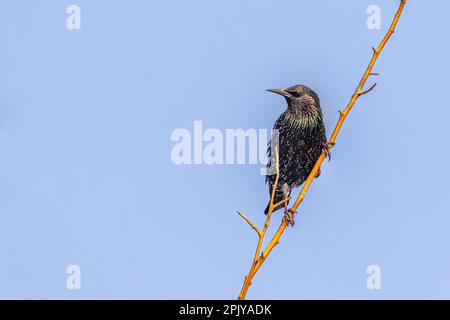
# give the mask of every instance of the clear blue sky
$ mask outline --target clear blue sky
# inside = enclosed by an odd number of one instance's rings
[[[179,128],[192,128],[194,120],[202,120],[206,128],[270,128],[285,106],[282,99],[263,90],[300,83],[311,86],[321,97],[328,132],[336,124],[338,109],[345,106],[371,56],[371,46],[377,44],[387,28],[399,1],[382,0],[358,1],[237,0],[217,1],[197,0],[61,1],[5,1],[0,12],[0,213],[0,298],[191,298],[236,298],[250,263],[257,237],[233,211],[242,210],[261,226],[268,195],[258,165],[224,166],[175,166],[170,160],[172,130]],[[447,142],[450,111],[447,100],[449,67],[448,18],[450,3],[442,1],[432,6],[425,1],[409,1],[397,30],[376,66],[378,88],[359,100],[340,134],[331,162],[325,164],[302,205],[295,229],[289,229],[256,277],[248,298],[375,298],[450,298],[450,177]],[[82,30],[66,30],[66,7],[73,2],[82,8]],[[382,274],[382,290],[366,289],[366,267],[379,264]],[[80,291],[66,289],[66,267],[79,264],[82,274]],[[371,3],[381,6],[382,30],[368,30],[366,9]],[[282,214],[277,213],[273,221],[277,225]]]

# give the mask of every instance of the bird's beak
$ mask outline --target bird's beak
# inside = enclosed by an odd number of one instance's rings
[[[274,93],[281,95],[288,98],[289,94],[286,90],[282,89],[267,89],[266,91]]]

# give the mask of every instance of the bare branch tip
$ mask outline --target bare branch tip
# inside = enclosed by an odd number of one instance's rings
[[[238,211],[236,211],[237,214],[246,221],[253,230],[257,233],[260,238],[261,236],[261,231],[257,228],[255,224],[248,219],[242,212]]]

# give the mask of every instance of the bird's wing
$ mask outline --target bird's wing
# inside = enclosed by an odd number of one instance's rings
[[[279,159],[279,167],[281,168],[282,164],[285,163],[282,158],[284,154],[280,151],[285,142],[285,137],[284,130],[285,126],[283,124],[285,121],[285,113],[282,113],[276,121],[273,128],[272,137],[268,144],[267,149],[267,154],[268,162],[266,168],[270,168],[273,163],[275,163],[275,155],[272,154],[272,142],[278,147]],[[276,175],[272,174],[268,174],[266,177],[266,183],[271,185],[274,183]],[[274,131],[278,129],[278,135],[274,137]]]

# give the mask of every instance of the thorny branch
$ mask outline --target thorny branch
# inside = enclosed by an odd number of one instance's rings
[[[286,199],[277,204],[273,205],[274,195],[278,183],[279,173],[278,159],[279,159],[278,149],[275,146],[276,170],[276,178],[272,191],[269,209],[263,229],[260,231],[245,215],[240,212],[237,213],[258,233],[258,241],[257,246],[250,270],[245,279],[241,290],[238,299],[243,301],[246,297],[247,291],[252,283],[252,279],[273,249],[278,243],[288,224],[285,217],[283,218],[281,224],[271,240],[263,251],[261,251],[263,241],[267,231],[274,208],[288,200]],[[360,96],[367,94],[375,88],[376,82],[368,89],[364,91],[364,87],[369,77],[378,75],[378,73],[372,72],[374,66],[381,52],[394,32],[407,0],[401,0],[399,6],[388,31],[378,46],[379,47],[372,47],[373,55],[355,91],[346,107],[343,111],[339,111],[340,116],[331,136],[328,143],[330,149],[334,147],[336,139],[347,116]],[[327,152],[322,152],[315,165],[304,184],[295,202],[290,210],[295,212],[303,200],[323,161]]]

